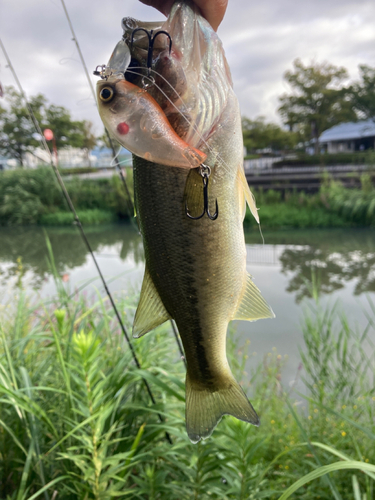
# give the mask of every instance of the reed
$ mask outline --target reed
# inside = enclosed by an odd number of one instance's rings
[[[374,348],[375,306],[369,302],[368,327],[359,333],[349,325],[338,305],[323,308],[318,301],[305,311],[302,323],[305,346],[301,347],[306,393],[287,392],[282,383],[282,368],[287,361],[273,350],[260,362],[251,362],[252,367],[247,375],[249,344],[240,346],[233,331],[228,337],[228,350],[232,367],[260,414],[262,425],[256,428],[231,417],[225,417],[209,440],[194,445],[189,442],[184,427],[184,369],[168,324],[134,342],[134,347],[143,369],[137,370],[108,302],[97,293],[90,296],[67,289],[55,273],[57,293],[52,299],[42,301],[23,292],[21,276],[14,294],[0,312],[0,499],[108,499],[117,497],[133,499],[261,499],[284,500],[296,492],[294,498],[313,498],[371,500],[374,496],[375,462],[375,431]],[[117,295],[116,301],[126,326],[130,329],[137,298]],[[141,378],[146,378],[155,394],[157,405],[151,406]],[[174,443],[170,445],[165,438],[166,430]],[[160,424],[157,413],[165,415],[165,421]]]

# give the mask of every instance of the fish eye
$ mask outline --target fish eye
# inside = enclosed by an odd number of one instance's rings
[[[114,94],[114,92],[112,88],[110,87],[105,87],[100,91],[99,95],[100,99],[104,102],[108,102],[113,98]]]

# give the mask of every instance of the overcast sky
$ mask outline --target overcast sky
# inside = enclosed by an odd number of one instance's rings
[[[352,80],[358,78],[358,64],[375,65],[375,0],[230,0],[226,16],[218,31],[223,43],[232,73],[235,90],[239,98],[242,114],[251,118],[262,115],[271,121],[280,121],[277,111],[279,96],[289,89],[283,78],[284,71],[291,69],[294,58],[301,58],[304,63],[328,61],[333,64],[346,67]],[[0,36],[28,96],[41,92],[52,103],[68,107],[75,119],[88,119],[94,122],[97,134],[102,132],[102,126],[66,20],[60,0],[0,0]],[[115,45],[122,37],[121,22],[122,17],[129,16],[143,20],[160,20],[164,17],[151,7],[147,7],[136,0],[65,0],[73,25],[90,73],[100,64],[106,63]],[[14,79],[0,50],[0,80],[3,85],[14,85]],[[96,84],[97,78],[92,75],[92,81]]]

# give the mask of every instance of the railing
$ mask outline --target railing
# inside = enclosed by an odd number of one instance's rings
[[[328,172],[363,172],[371,168],[367,165],[330,165],[326,166],[316,165],[311,166],[291,167],[284,167],[272,168],[272,166],[268,168],[258,169],[249,166],[247,162],[251,162],[255,160],[245,160],[244,164],[246,175],[262,175],[266,176],[271,175],[290,174],[294,174],[321,173],[325,171]],[[275,163],[276,159],[273,163]]]

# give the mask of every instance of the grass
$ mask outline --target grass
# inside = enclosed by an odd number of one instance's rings
[[[375,193],[370,174],[366,173],[361,176],[362,189],[346,189],[327,176],[323,177],[320,193],[309,195],[302,192],[255,191],[255,195],[263,228],[303,228],[310,227],[319,228],[365,226],[375,226]],[[67,225],[71,223],[72,217],[50,168],[42,168],[33,170],[19,170],[0,172],[0,225]],[[82,222],[86,225],[105,223],[129,218],[129,203],[119,176],[115,175],[111,178],[101,179],[83,179],[74,177],[66,182],[66,186],[77,212],[83,216]],[[244,222],[248,227],[256,224],[248,209]],[[126,174],[132,200],[132,169],[127,169]]]
[[[375,226],[375,189],[369,174],[361,174],[361,189],[347,189],[327,175],[323,177],[319,193],[307,195],[303,192],[285,192],[270,190],[266,191],[260,190],[254,192],[257,204],[260,208],[259,213],[262,228],[303,228],[310,227],[317,228]],[[245,219],[245,225],[252,226],[258,225],[247,208]]]
[[[93,225],[109,223],[116,221],[116,215],[112,212],[108,210],[98,209],[93,209],[89,210],[81,210],[77,212],[80,220],[84,225]],[[74,215],[70,212],[63,212],[59,211],[61,212],[56,212],[42,215],[39,221],[41,225],[50,226],[58,226],[71,225],[74,221]]]
[[[281,228],[285,229],[292,228],[316,228],[339,227],[347,227],[351,225],[346,219],[334,213],[328,212],[327,209],[320,207],[314,207],[309,209],[305,207],[292,206],[280,203],[278,204],[262,205],[259,211],[260,221],[262,228]],[[245,217],[245,226],[256,226],[257,224],[253,218],[248,208]]]
[[[193,446],[186,436],[184,420],[184,370],[168,323],[132,344],[143,368],[137,370],[107,299],[72,292],[56,277],[57,296],[46,301],[28,297],[22,290],[21,270],[16,294],[0,312],[0,499],[108,499],[112,498],[185,500],[192,499],[308,499],[369,500],[374,497],[375,461],[375,423],[374,350],[375,309],[371,302],[367,328],[359,333],[350,327],[339,306],[323,308],[318,301],[305,311],[302,323],[305,346],[301,351],[307,395],[295,394],[283,388],[281,371],[285,360],[275,352],[271,352],[246,375],[245,370],[249,345],[240,346],[231,334],[227,346],[232,369],[251,399],[261,418],[261,426],[257,428],[226,416],[208,440]],[[129,330],[138,298],[117,295],[116,301],[126,326]],[[151,405],[143,381],[146,377],[156,400],[156,406]],[[165,431],[171,435],[172,445],[165,438]]]
[[[49,224],[53,223],[66,225],[68,219],[69,209],[58,185],[51,168],[39,168],[32,170],[20,169],[0,172],[0,225],[27,225],[44,223]],[[108,221],[108,214],[104,217],[104,211],[112,213],[111,220],[127,218],[129,210],[126,195],[118,175],[111,178],[99,179],[85,179],[74,177],[64,182],[77,212],[85,212],[86,224],[96,223],[98,216],[106,222]],[[132,170],[127,168],[126,174],[129,189],[132,185]],[[67,214],[65,217],[61,213]]]

